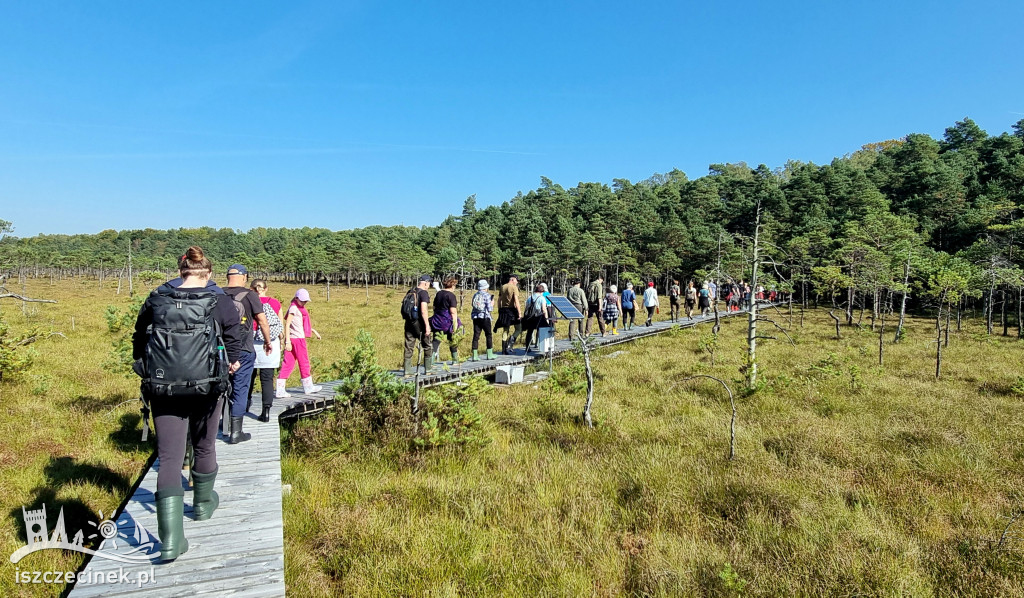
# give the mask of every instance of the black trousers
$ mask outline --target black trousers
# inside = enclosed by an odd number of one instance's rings
[[[252,395],[257,377],[259,378],[261,384],[262,404],[265,408],[272,406],[275,396],[274,380],[276,368],[258,368],[253,370],[248,393],[248,402],[251,403]]]
[[[478,350],[479,344],[479,340],[481,332],[485,333],[486,345],[487,350],[493,350],[493,333],[491,327],[491,322],[490,318],[473,318],[473,329],[472,350],[474,351]]]
[[[194,459],[193,471],[200,473],[212,473],[217,471],[215,444],[223,401],[221,396],[189,398],[170,398],[162,397],[150,400],[156,434],[159,463],[157,490],[181,489],[181,472],[186,450],[187,435],[191,434]]]
[[[627,326],[627,318],[629,324],[635,324],[635,317],[636,307],[631,308],[623,308],[622,318],[623,326]]]

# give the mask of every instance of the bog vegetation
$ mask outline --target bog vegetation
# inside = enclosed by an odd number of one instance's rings
[[[641,182],[582,183],[568,190],[544,178],[541,188],[479,211],[470,197],[461,214],[429,227],[378,227],[336,232],[318,229],[106,231],[97,235],[12,237],[10,222],[0,225],[0,456],[0,500],[10,516],[0,531],[0,551],[12,552],[25,541],[19,510],[43,505],[82,525],[121,503],[153,451],[139,439],[138,382],[127,374],[127,336],[141,295],[165,276],[185,246],[199,243],[214,257],[218,273],[235,260],[271,277],[271,294],[285,300],[303,283],[314,293],[310,312],[325,341],[310,343],[317,378],[345,378],[332,414],[285,428],[284,478],[294,491],[285,500],[287,584],[296,595],[551,595],[1021,595],[1024,590],[1017,522],[1024,509],[1024,433],[1016,421],[1024,394],[1019,368],[1023,279],[1019,207],[1024,199],[1024,120],[1009,133],[990,137],[967,118],[948,129],[940,141],[923,134],[871,145],[824,166],[793,162],[775,171],[738,164],[712,165],[709,175],[691,181],[677,171]],[[756,279],[796,298],[783,309],[639,341],[618,352],[594,351],[592,385],[579,355],[566,356],[543,384],[493,390],[480,380],[418,393],[386,372],[401,361],[400,287],[421,272],[495,278],[510,271],[560,290],[569,278],[605,273],[608,282],[699,277]],[[74,570],[79,555],[48,551],[32,556],[39,568]],[[8,564],[0,566],[0,594],[58,594],[62,588],[13,586]],[[579,415],[588,389],[594,389],[592,415]]]

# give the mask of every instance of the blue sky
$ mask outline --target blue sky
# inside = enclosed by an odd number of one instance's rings
[[[476,193],[479,205],[497,204],[537,186],[542,175],[568,187],[582,181],[640,180],[678,167],[693,179],[706,174],[709,163],[743,161],[777,167],[792,159],[822,163],[871,142],[923,131],[937,137],[955,121],[969,115],[991,134],[1003,132],[1024,116],[1024,97],[1019,30],[1024,18],[1024,1],[785,2],[338,2],[0,2],[0,218],[14,222],[17,236],[130,228],[312,226],[340,229],[377,224],[435,224]]]

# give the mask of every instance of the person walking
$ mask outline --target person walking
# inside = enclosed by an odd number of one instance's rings
[[[644,305],[647,311],[647,315],[646,326],[650,327],[653,323],[654,314],[659,310],[660,303],[654,281],[650,281],[646,290],[644,291],[643,298]]]
[[[702,285],[698,293],[698,305],[701,317],[707,316],[710,309],[710,291],[708,287],[708,283],[705,281]]]
[[[256,278],[249,287],[257,294],[263,308],[263,313],[267,320],[270,333],[270,344],[273,350],[269,354],[265,352],[266,339],[256,323],[253,323],[255,356],[254,370],[251,377],[247,401],[247,412],[251,404],[255,381],[258,377],[261,385],[262,403],[262,410],[257,419],[262,422],[269,422],[271,410],[275,396],[282,398],[290,397],[284,389],[284,384],[279,382],[275,390],[275,371],[280,367],[281,357],[281,339],[283,335],[283,326],[281,318],[281,303],[276,299],[267,295],[267,281]]]
[[[472,361],[479,361],[479,354],[478,350],[480,334],[484,332],[486,339],[486,360],[495,360],[493,349],[493,336],[491,326],[491,315],[493,308],[493,296],[488,292],[489,284],[487,280],[482,279],[477,282],[477,290],[472,299],[472,308],[471,317],[473,324],[472,355]]]
[[[230,375],[238,371],[243,347],[242,327],[232,299],[215,285],[208,287],[213,265],[199,246],[191,246],[179,261],[180,283],[162,285],[153,291],[140,309],[132,338],[133,368],[142,378],[141,393],[152,409],[159,463],[155,500],[162,561],[174,560],[189,549],[183,526],[184,496],[179,466],[185,459],[187,438],[191,438],[194,460],[192,468],[194,520],[208,520],[219,505],[219,497],[213,489],[217,475],[216,439],[219,419]],[[151,377],[159,369],[159,378]]]
[[[404,377],[413,377],[419,364],[413,365],[413,357],[415,349],[419,346],[426,371],[430,371],[433,365],[433,357],[431,348],[430,337],[432,333],[428,313],[430,302],[429,290],[433,278],[429,275],[421,275],[416,288],[409,290],[402,302],[401,312],[404,322]]]
[[[692,315],[697,303],[697,289],[695,288],[694,281],[691,279],[688,283],[685,294],[685,304],[686,314],[689,319],[693,321],[693,315]]]
[[[603,276],[599,275],[589,286],[586,294],[588,302],[587,320],[584,333],[586,337],[590,335],[591,318],[596,318],[602,337],[605,336],[605,326],[603,318],[604,297]]]
[[[311,300],[307,289],[301,287],[296,292],[286,312],[285,320],[283,324],[284,332],[284,359],[278,378],[280,386],[288,379],[297,364],[299,368],[302,387],[305,395],[311,394],[322,390],[322,386],[314,385],[306,340],[315,336],[319,341],[322,337],[312,326],[310,315],[305,306]]]
[[[518,276],[510,275],[507,282],[500,290],[498,304],[498,318],[495,324],[494,332],[502,329],[502,354],[509,355],[521,331],[522,310],[519,299]]]
[[[257,324],[265,339],[270,337],[269,325],[257,293],[249,289],[247,285],[248,272],[244,265],[234,264],[227,269],[227,286],[223,290],[233,301],[241,324],[243,347],[240,359],[240,367],[232,377],[232,389],[230,399],[230,412],[229,425],[226,429],[227,442],[233,444],[249,440],[251,435],[243,431],[244,417],[248,409],[251,383],[256,360],[253,323]],[[264,354],[269,356],[273,349],[271,344],[263,344]]]
[[[637,298],[634,290],[634,286],[632,282],[627,282],[626,288],[623,292],[621,298],[623,326],[624,330],[630,330],[635,323],[636,302]]]
[[[609,291],[604,298],[604,311],[603,315],[606,326],[611,328],[611,335],[618,335],[617,328],[617,322],[619,315],[621,305],[616,285],[609,285]]]
[[[547,307],[548,302],[544,295],[544,285],[539,284],[534,287],[534,292],[527,300],[522,321],[522,327],[526,334],[524,355],[529,353],[531,349],[531,342],[533,338],[534,332],[542,328],[550,326]]]
[[[441,335],[444,334],[447,338],[449,349],[453,363],[459,363],[457,343],[454,338],[454,334],[463,325],[458,317],[458,300],[453,291],[460,280],[455,276],[450,276],[444,280],[443,289],[435,295],[433,306],[434,313],[430,320],[430,324],[433,331],[432,349],[435,362],[440,362],[439,350],[441,343]]]
[[[679,317],[680,307],[682,299],[682,295],[678,280],[673,280],[668,292],[670,301],[670,320],[675,323]]]
[[[708,281],[709,299],[709,307],[711,312],[717,311],[718,290],[718,286],[713,279]]]
[[[578,310],[582,314],[586,315],[586,305],[587,301],[585,292],[582,290],[580,281],[577,279],[572,281],[572,285],[567,292],[566,297],[570,304]],[[576,340],[578,336],[583,334],[583,321],[580,319],[570,319],[569,324],[568,337],[570,341]]]

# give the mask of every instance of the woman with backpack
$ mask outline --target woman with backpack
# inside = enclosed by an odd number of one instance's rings
[[[307,288],[298,289],[287,310],[283,324],[284,342],[284,357],[282,366],[278,377],[277,388],[283,392],[287,380],[298,363],[302,384],[305,395],[321,391],[323,386],[314,385],[306,341],[314,335],[318,340],[322,337],[312,326],[309,314],[305,306],[311,300]]]
[[[180,286],[162,285],[152,292],[140,310],[133,335],[134,370],[142,376],[142,393],[152,412],[157,441],[157,454],[160,465],[155,496],[162,561],[173,560],[189,549],[183,526],[184,495],[179,464],[184,462],[189,435],[193,446],[193,518],[198,521],[209,519],[219,504],[219,497],[213,489],[218,469],[215,446],[224,393],[229,389],[228,376],[239,368],[243,347],[241,326],[232,298],[215,285],[207,287],[212,271],[212,264],[201,248],[193,245],[179,261]]]
[[[605,297],[604,319],[607,327],[611,327],[611,335],[618,335],[617,328],[617,322],[621,305],[616,285],[609,285],[609,291]]]
[[[529,353],[531,342],[534,332],[543,327],[550,327],[547,306],[548,302],[544,295],[544,287],[540,284],[535,286],[534,293],[527,299],[522,324],[523,330],[526,331],[525,346],[525,353]]]
[[[269,355],[264,351],[265,339],[256,322],[253,323],[254,330],[255,364],[249,388],[247,410],[251,406],[253,390],[257,376],[260,380],[262,397],[262,410],[257,419],[262,422],[268,422],[274,398],[289,398],[283,380],[278,380],[275,387],[275,370],[281,366],[281,351],[280,340],[283,335],[283,325],[280,317],[281,303],[274,298],[267,295],[267,281],[255,278],[249,287],[257,293],[270,329],[272,351]]]
[[[493,349],[493,335],[491,327],[491,314],[493,310],[493,296],[488,292],[489,284],[486,279],[480,279],[477,285],[477,290],[472,299],[472,308],[471,317],[473,324],[472,355],[472,361],[479,361],[479,338],[482,331],[486,336],[486,360],[495,360]]]
[[[454,338],[454,334],[462,325],[458,315],[458,300],[453,292],[460,279],[455,276],[450,276],[444,280],[444,289],[438,292],[435,296],[433,304],[434,313],[429,322],[434,334],[432,344],[433,356],[435,362],[439,361],[439,350],[441,343],[441,335],[444,334],[447,338],[452,359],[454,363],[458,363],[458,345]]]

